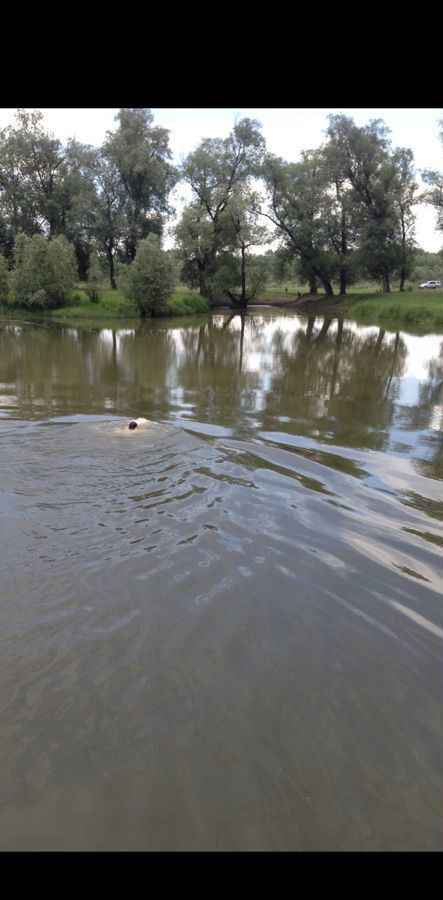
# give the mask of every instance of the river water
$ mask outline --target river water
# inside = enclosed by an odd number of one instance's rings
[[[228,320],[228,315],[148,322],[121,328],[73,327],[11,320],[0,322],[0,444],[2,488],[0,496],[0,850],[100,850],[261,851],[438,850],[442,845],[443,336],[416,337],[262,309]],[[144,415],[151,424],[129,433],[128,420]]]

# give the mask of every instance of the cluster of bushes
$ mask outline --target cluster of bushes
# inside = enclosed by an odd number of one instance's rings
[[[0,253],[0,303],[32,310],[52,310],[68,306],[74,308],[85,304],[87,296],[90,303],[106,306],[106,292],[102,288],[104,275],[100,261],[96,255],[91,256],[84,291],[73,290],[79,282],[74,248],[63,235],[49,240],[40,235],[30,237],[20,234],[16,238],[13,258],[14,268],[9,271],[6,259]],[[141,316],[180,315],[208,312],[210,302],[193,294],[173,295],[176,282],[176,265],[170,255],[162,249],[157,235],[151,235],[139,243],[135,260],[130,264],[123,267],[118,278],[120,288],[126,299],[122,301],[127,313],[127,301],[132,301]]]
[[[39,235],[34,235],[32,238],[20,233],[16,239],[14,249],[14,267],[12,271],[8,271],[6,260],[2,257],[0,265],[0,299],[4,304],[10,299],[13,305],[24,308],[37,310],[61,307],[67,303],[77,279],[77,267],[74,249],[64,236],[59,236],[50,241]]]

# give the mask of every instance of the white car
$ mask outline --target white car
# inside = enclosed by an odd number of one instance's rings
[[[426,282],[419,285],[420,288],[428,288],[430,289],[441,288],[441,281],[439,280],[431,280]]]

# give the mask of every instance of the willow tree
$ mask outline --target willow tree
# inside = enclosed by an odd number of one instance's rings
[[[233,306],[240,310],[245,310],[249,301],[255,298],[267,281],[267,269],[266,260],[258,259],[252,249],[264,245],[269,239],[267,229],[262,223],[260,217],[260,198],[257,193],[249,190],[244,186],[237,186],[228,203],[221,220],[221,231],[224,235],[224,243],[227,249],[224,254],[224,263],[215,275],[219,294],[225,293],[230,299]]]
[[[171,162],[171,151],[169,147],[169,130],[153,125],[153,116],[150,109],[140,108],[121,108],[116,117],[118,126],[115,132],[108,132],[107,137],[102,149],[102,156],[118,174],[121,184],[121,191],[124,201],[125,232],[123,241],[125,254],[128,262],[134,261],[138,243],[152,233],[161,235],[164,216],[170,213],[168,197],[177,179],[177,173]]]
[[[415,174],[413,160],[413,154],[410,149],[398,148],[393,155],[396,173],[393,184],[393,203],[398,215],[398,219],[399,273],[400,281],[399,290],[403,292],[406,279],[411,274],[414,262],[415,248],[415,217],[414,208],[417,203],[417,195],[418,185],[415,180]]]
[[[343,177],[351,187],[351,199],[359,210],[358,217],[360,248],[360,256],[366,270],[370,276],[381,280],[384,293],[390,291],[390,278],[400,264],[398,191],[398,159],[391,153],[388,129],[381,120],[373,120],[365,127],[358,127],[351,118],[341,115],[329,117],[328,137]]]
[[[33,163],[33,148],[36,152],[35,156],[39,156],[36,147],[42,134],[41,121],[43,114],[35,112],[28,114],[24,109],[16,112],[15,124],[0,130],[0,233],[3,251],[12,259],[15,238],[20,233],[30,236],[43,232],[43,219],[41,205],[41,192],[38,186],[38,174]],[[43,161],[40,169],[43,182],[45,181],[45,167]],[[58,147],[58,144],[49,148],[51,158]],[[43,188],[43,196],[46,202],[45,192]]]
[[[358,268],[359,256],[358,252],[359,242],[359,203],[349,183],[343,170],[340,148],[335,142],[331,141],[322,148],[322,163],[324,167],[327,188],[324,199],[324,206],[323,213],[328,245],[335,255],[338,268],[339,294],[345,297],[348,285],[355,279]]]
[[[260,132],[261,125],[257,121],[246,118],[236,124],[227,138],[205,139],[184,161],[181,173],[191,190],[192,201],[185,210],[176,230],[176,236],[184,266],[182,275],[189,282],[196,278],[202,295],[215,299],[213,280],[222,255],[230,249],[226,226],[226,215],[228,207],[241,188],[250,189],[253,179],[258,175],[265,148],[264,139]]]
[[[426,170],[422,172],[423,179],[428,186],[421,198],[425,202],[433,207],[437,214],[437,228],[443,231],[443,173],[433,170]],[[440,133],[440,137],[443,142],[443,118],[439,123],[441,129]]]
[[[30,236],[40,234],[50,240],[61,234],[74,244],[81,276],[85,276],[92,240],[91,235],[93,224],[91,216],[94,205],[95,189],[93,181],[83,163],[86,149],[72,139],[63,145],[60,140],[44,129],[42,112],[36,111],[17,110],[14,125],[0,131],[0,242],[8,256],[12,256],[15,237],[20,233]]]
[[[311,292],[315,293],[317,289],[317,278],[322,284],[327,298],[333,295],[332,279],[337,271],[337,260],[328,240],[326,208],[329,202],[327,177],[321,150],[302,152],[300,161],[296,163],[289,163],[272,155],[268,155],[263,166],[262,173],[268,193],[269,202],[266,215],[276,228],[276,233],[282,238],[283,244],[289,253],[298,258],[301,272],[308,279]]]
[[[40,111],[29,112],[22,109],[17,111],[15,118],[15,125],[3,130],[0,141],[0,182],[5,192],[5,198],[10,205],[14,226],[23,233],[46,233],[50,238],[62,232],[60,219],[63,202],[63,182],[67,173],[66,154],[59,140],[44,130],[42,123],[44,117]]]
[[[122,245],[125,231],[125,197],[122,187],[121,179],[116,164],[101,151],[91,154],[90,165],[93,172],[97,191],[96,200],[94,206],[94,235],[98,250],[105,256],[109,275],[110,283],[113,290],[117,289],[115,267],[115,260],[117,252]]]

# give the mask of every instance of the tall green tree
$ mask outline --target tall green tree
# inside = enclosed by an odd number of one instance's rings
[[[323,213],[328,244],[337,257],[338,269],[339,290],[340,296],[346,295],[347,287],[355,278],[358,267],[359,221],[359,205],[343,170],[340,147],[331,140],[322,150],[322,162],[325,172],[325,181],[327,188],[324,198],[324,209]]]
[[[43,114],[39,111],[29,111],[21,109],[16,112],[16,124],[6,129],[6,144],[13,167],[9,185],[11,200],[13,205],[25,195],[28,209],[32,213],[34,233],[37,229],[51,238],[63,232],[64,181],[68,171],[65,151],[59,139],[43,129]],[[16,221],[16,226],[30,226],[23,215],[23,221]]]
[[[260,131],[261,125],[255,120],[245,118],[236,124],[227,138],[205,139],[184,161],[181,174],[192,190],[192,201],[183,214],[176,231],[176,235],[184,264],[183,277],[190,283],[197,280],[201,295],[215,299],[213,281],[222,256],[231,249],[232,233],[226,226],[228,206],[241,188],[250,188],[254,177],[258,176],[265,148],[264,140]]]
[[[67,172],[60,190],[61,205],[60,210],[60,230],[73,245],[75,249],[80,279],[86,280],[90,257],[96,246],[95,226],[96,222],[97,194],[97,187],[91,160],[95,160],[97,152],[94,148],[71,139],[66,146],[66,156]]]
[[[424,170],[422,173],[423,180],[429,186],[420,198],[433,207],[437,214],[437,228],[443,231],[443,173],[435,170]],[[443,119],[439,121],[440,131],[440,137],[443,143]]]
[[[31,176],[32,172],[30,160],[31,154],[27,132],[39,129],[40,116],[36,113],[32,114],[31,122],[24,110],[16,113],[16,124],[0,130],[0,233],[1,245],[8,258],[12,258],[15,239],[20,232],[30,236],[43,231],[43,224],[39,212],[35,188]]]
[[[123,245],[125,230],[125,195],[117,165],[101,150],[91,152],[88,164],[93,175],[96,188],[96,196],[92,211],[93,221],[93,237],[97,249],[105,258],[112,290],[117,290],[116,275],[116,256],[118,251]]]
[[[395,167],[395,177],[393,183],[393,200],[398,219],[399,271],[400,282],[399,290],[404,291],[405,282],[412,272],[415,252],[415,219],[414,208],[417,203],[417,195],[418,185],[415,179],[415,174],[412,150],[398,147],[394,152],[392,157]]]
[[[85,275],[90,249],[91,213],[94,203],[94,184],[84,164],[86,149],[74,141],[69,141],[65,146],[55,137],[44,129],[42,112],[36,111],[17,110],[14,125],[0,131],[0,241],[10,258],[17,233],[32,235],[41,234],[50,239],[62,233],[75,247],[81,274]]]
[[[337,164],[352,189],[351,199],[359,204],[360,256],[369,275],[382,281],[383,292],[390,292],[390,277],[399,266],[398,224],[399,212],[394,195],[398,183],[396,162],[390,151],[389,130],[381,120],[372,120],[366,127],[358,127],[351,118],[341,115],[329,117],[328,137],[335,151]]]
[[[152,233],[162,234],[163,217],[171,211],[168,202],[169,194],[177,180],[177,173],[170,161],[172,155],[169,146],[169,130],[154,125],[151,109],[137,108],[121,108],[116,117],[118,126],[115,132],[107,132],[107,138],[102,149],[102,155],[108,164],[119,176],[121,183],[121,194],[124,199],[123,209],[125,222],[125,229],[123,239],[124,252],[128,262],[133,261],[135,257],[138,243]]]
[[[252,248],[264,245],[268,240],[267,228],[260,222],[260,199],[258,194],[250,190],[244,185],[239,185],[233,192],[221,219],[221,232],[224,236],[223,244],[228,248],[224,255],[225,264],[220,269],[216,276],[218,283],[218,293],[226,293],[234,306],[244,311],[249,301],[257,296],[258,291],[264,287],[267,279],[267,267],[265,261],[259,259],[251,252]]]
[[[317,291],[317,279],[321,281],[327,297],[333,296],[332,279],[337,271],[337,258],[328,241],[327,217],[325,213],[328,202],[327,187],[327,176],[321,151],[308,151],[302,153],[300,163],[289,163],[269,154],[264,163],[262,171],[269,198],[267,217],[276,227],[276,233],[281,236],[287,251],[299,259],[301,276],[307,278],[312,292]]]

